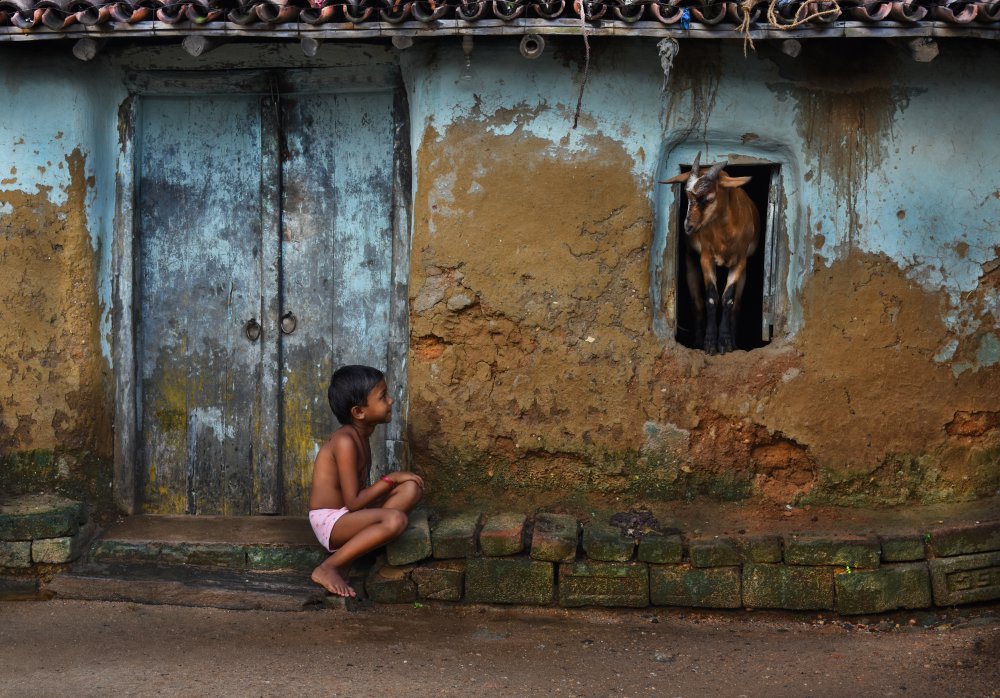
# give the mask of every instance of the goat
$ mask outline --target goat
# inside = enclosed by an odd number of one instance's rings
[[[735,349],[736,322],[740,308],[748,257],[754,253],[760,241],[760,221],[757,207],[742,188],[752,177],[730,177],[724,170],[728,162],[713,164],[704,175],[699,172],[700,151],[690,171],[660,182],[664,184],[686,183],[685,190],[689,205],[685,218],[687,282],[696,309],[696,325],[695,342],[709,354],[726,353]],[[720,299],[716,273],[718,266],[728,269],[725,288],[721,296],[721,321],[717,318]]]

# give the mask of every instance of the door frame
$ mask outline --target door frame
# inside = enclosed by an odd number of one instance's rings
[[[399,409],[386,431],[387,470],[408,469],[409,451],[406,439],[408,416],[407,368],[409,341],[408,287],[411,238],[411,165],[409,107],[399,68],[395,64],[333,68],[172,71],[168,70],[125,72],[124,82],[129,94],[118,109],[118,144],[115,210],[112,235],[112,355],[115,399],[113,492],[117,508],[130,515],[138,512],[141,503],[138,449],[142,419],[136,336],[139,321],[138,290],[137,198],[136,157],[141,134],[136,132],[142,96],[194,96],[227,94],[260,95],[275,108],[262,110],[262,134],[273,133],[274,138],[261,138],[264,158],[261,187],[264,230],[279,230],[281,210],[278,155],[277,98],[280,94],[389,90],[393,91],[392,249],[386,379],[396,392]],[[255,476],[261,484],[258,514],[280,513],[283,504],[278,437],[281,381],[276,380],[264,381],[261,397],[262,445],[255,456]],[[263,297],[273,299],[269,307],[262,308],[264,326],[276,327],[279,317],[278,273],[280,242],[276,236],[269,245],[266,240],[261,254]],[[267,332],[268,343],[264,348],[264,361],[271,361],[278,369],[278,334]]]

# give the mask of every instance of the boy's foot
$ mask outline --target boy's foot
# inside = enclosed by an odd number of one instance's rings
[[[356,594],[354,590],[339,573],[336,568],[330,567],[319,566],[312,571],[311,580],[315,583],[323,587],[331,594],[346,597],[355,597]]]

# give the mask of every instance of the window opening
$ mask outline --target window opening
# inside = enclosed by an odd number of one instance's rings
[[[724,170],[732,177],[750,176],[752,180],[742,187],[757,207],[761,223],[761,238],[756,251],[748,260],[741,310],[737,320],[735,341],[737,349],[748,351],[765,346],[771,341],[774,331],[776,264],[775,234],[776,204],[780,197],[779,165],[770,164],[756,165],[728,165]],[[674,185],[677,210],[674,234],[676,249],[675,340],[688,348],[702,349],[695,345],[695,309],[688,286],[686,257],[689,253],[683,225],[687,211],[687,198],[683,193],[683,184]],[[721,294],[728,272],[725,268],[720,268],[718,276]],[[690,164],[680,166],[681,173],[690,171]],[[702,164],[704,170],[712,163]]]

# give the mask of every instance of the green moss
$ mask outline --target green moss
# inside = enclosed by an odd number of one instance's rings
[[[7,494],[47,493],[58,494],[74,500],[86,501],[99,519],[111,516],[114,512],[112,487],[113,477],[113,464],[111,458],[82,451],[64,451],[36,450],[8,454],[0,457],[0,492]]]
[[[677,455],[666,449],[648,452],[588,448],[579,452],[553,451],[537,448],[515,460],[476,450],[451,447],[430,457],[424,474],[431,481],[428,496],[431,506],[445,511],[478,506],[485,511],[492,511],[502,504],[521,504],[548,499],[556,495],[565,508],[585,510],[596,499],[641,501],[665,501],[688,500],[702,496],[724,501],[736,501],[748,498],[752,491],[752,472],[714,472],[685,468]]]
[[[931,455],[893,454],[877,467],[871,470],[843,469],[823,469],[819,472],[817,485],[806,495],[799,498],[797,503],[845,506],[891,506],[906,503],[930,503],[952,500],[954,494],[951,488],[941,481],[941,472],[937,457]]]

